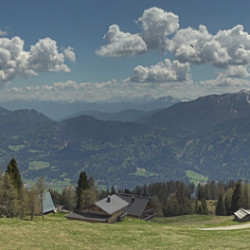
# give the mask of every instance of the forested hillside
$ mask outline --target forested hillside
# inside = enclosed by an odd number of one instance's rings
[[[56,122],[33,110],[27,110],[9,111],[4,109],[0,109],[0,162],[2,169],[13,155],[16,159],[23,177],[27,183],[35,177],[44,175],[52,185],[61,186],[67,185],[69,182],[76,183],[79,173],[83,170],[89,175],[93,175],[99,187],[109,187],[114,186],[122,188],[128,188],[140,184],[171,180],[193,181],[196,183],[211,180],[250,179],[249,165],[250,159],[249,133],[250,127],[250,115],[249,92],[242,91],[235,94],[215,95],[200,98],[191,102],[180,103],[160,111],[156,111],[134,122],[103,121],[85,115]]]

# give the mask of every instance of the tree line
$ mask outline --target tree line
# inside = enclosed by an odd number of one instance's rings
[[[250,208],[249,187],[248,182],[244,183],[240,181],[236,182],[232,181],[226,182],[221,182],[209,181],[206,183],[200,183],[197,187],[192,183],[185,183],[182,181],[168,181],[163,183],[159,182],[141,186],[137,185],[134,189],[115,190],[114,186],[109,190],[99,191],[96,186],[94,178],[91,176],[88,178],[84,170],[79,175],[77,186],[70,185],[64,188],[61,193],[55,190],[49,190],[55,205],[62,205],[64,209],[71,211],[80,210],[92,204],[97,200],[105,197],[110,194],[123,193],[151,197],[151,204],[157,211],[160,216],[172,216],[192,214],[196,213],[201,214],[209,214],[207,203],[208,199],[216,201],[215,215],[232,215],[239,207]],[[13,157],[7,166],[5,173],[0,172],[0,216],[25,218],[23,217],[29,214],[32,221],[35,214],[41,214],[43,217],[43,201],[46,189],[45,181],[43,177],[38,178],[33,186],[29,190],[23,185],[16,161]]]

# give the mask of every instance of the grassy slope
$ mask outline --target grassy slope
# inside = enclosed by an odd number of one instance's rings
[[[203,231],[197,230],[198,227],[219,226],[233,224],[232,217],[192,216],[183,216],[164,219],[157,219],[152,223],[141,221],[134,219],[127,219],[121,223],[113,224],[95,224],[78,221],[73,221],[67,220],[61,215],[54,216],[46,216],[44,220],[36,217],[33,222],[16,219],[0,219],[0,235],[1,249],[88,249],[184,249],[247,249],[249,246],[249,237],[250,229],[239,230],[225,231]]]

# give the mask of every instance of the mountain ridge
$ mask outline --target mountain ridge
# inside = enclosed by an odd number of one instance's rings
[[[35,111],[29,110],[10,111],[0,108],[0,166],[6,166],[12,155],[16,157],[24,180],[31,180],[39,176],[45,176],[48,182],[63,186],[69,183],[76,183],[80,171],[85,170],[88,175],[93,175],[99,187],[109,188],[113,185],[118,188],[131,188],[138,184],[171,180],[191,181],[197,177],[198,181],[211,180],[250,179],[250,107],[248,90],[232,94],[214,95],[202,97],[192,101],[176,104],[168,108],[152,112],[141,120],[134,122],[106,121],[83,115],[57,122]]]

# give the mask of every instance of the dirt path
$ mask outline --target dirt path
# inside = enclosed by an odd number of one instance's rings
[[[228,226],[220,227],[204,228],[200,228],[199,230],[213,231],[218,230],[232,230],[243,229],[250,228],[250,223],[246,223],[248,224],[236,225]]]

